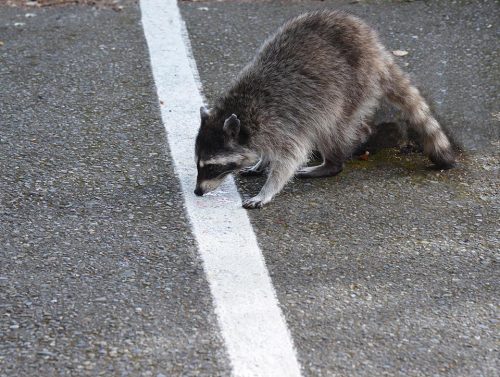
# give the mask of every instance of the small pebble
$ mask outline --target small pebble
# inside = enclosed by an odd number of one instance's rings
[[[395,50],[391,52],[394,54],[393,55],[400,57],[402,57],[408,55],[408,51],[404,50]]]

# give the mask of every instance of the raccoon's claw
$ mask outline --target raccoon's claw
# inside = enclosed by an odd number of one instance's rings
[[[239,171],[239,174],[242,176],[259,176],[263,174],[265,172],[262,170],[253,169],[253,167],[248,167],[250,168],[244,168]]]
[[[257,209],[262,208],[263,204],[264,204],[262,200],[258,198],[254,197],[249,199],[248,199],[243,202],[243,207],[246,209]]]

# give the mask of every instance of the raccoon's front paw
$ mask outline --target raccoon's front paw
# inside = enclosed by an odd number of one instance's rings
[[[243,202],[243,207],[246,209],[255,209],[262,208],[263,204],[264,204],[263,200],[257,197],[253,197],[253,198],[248,199]]]

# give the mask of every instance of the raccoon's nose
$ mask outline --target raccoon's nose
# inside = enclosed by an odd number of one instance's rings
[[[199,187],[197,187],[194,191],[195,195],[200,196],[204,195],[203,194],[203,190]]]

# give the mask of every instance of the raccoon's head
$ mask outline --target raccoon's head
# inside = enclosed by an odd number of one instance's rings
[[[196,186],[194,193],[199,196],[216,189],[222,182],[226,176],[232,172],[249,166],[256,161],[257,155],[248,148],[242,145],[240,136],[241,126],[237,115],[233,114],[226,118],[211,115],[203,106],[200,110],[201,120],[201,125],[196,139],[195,152],[195,156],[198,172]]]

